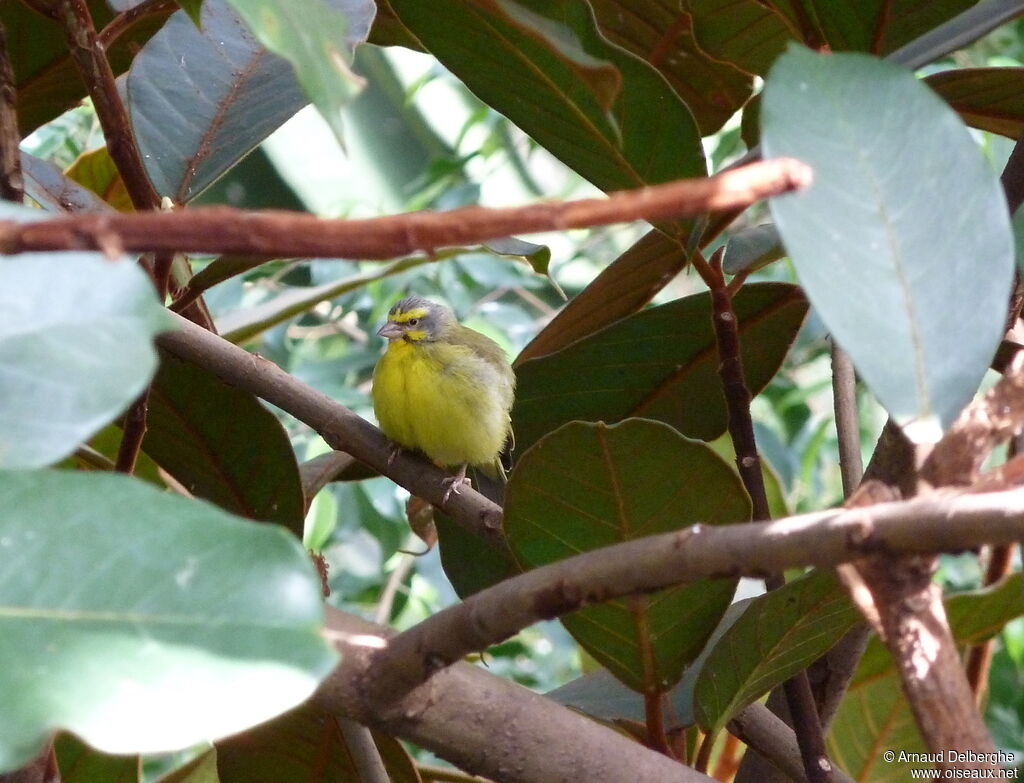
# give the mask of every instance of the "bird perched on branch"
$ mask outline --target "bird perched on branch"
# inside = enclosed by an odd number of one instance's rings
[[[414,296],[401,299],[390,311],[386,323],[377,333],[388,339],[388,347],[374,370],[372,395],[375,412],[382,432],[400,447],[419,450],[439,466],[458,471],[445,481],[444,502],[465,483],[467,466],[477,467],[494,476],[503,472],[499,456],[510,433],[510,415],[516,378],[502,348],[488,337],[458,323],[451,310],[435,302]]]

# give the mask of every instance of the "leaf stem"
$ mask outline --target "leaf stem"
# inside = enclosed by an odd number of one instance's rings
[[[7,46],[6,31],[0,23],[0,198],[20,204],[24,196],[24,186],[20,163],[19,143],[20,139],[16,108],[16,93],[13,70],[10,61]]]

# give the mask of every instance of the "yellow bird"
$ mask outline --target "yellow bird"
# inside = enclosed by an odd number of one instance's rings
[[[400,447],[419,450],[439,466],[458,471],[443,482],[447,486],[444,501],[466,481],[467,466],[477,467],[495,476],[502,472],[499,456],[510,433],[510,411],[514,397],[515,376],[502,348],[490,338],[458,323],[453,313],[441,304],[415,296],[402,299],[390,311],[386,323],[377,333],[388,339],[387,350],[374,368],[372,400],[381,431]]]

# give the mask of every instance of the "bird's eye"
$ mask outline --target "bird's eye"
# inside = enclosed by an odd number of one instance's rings
[[[412,318],[407,321],[409,326],[413,326],[414,327],[418,325],[420,319],[418,318]]]

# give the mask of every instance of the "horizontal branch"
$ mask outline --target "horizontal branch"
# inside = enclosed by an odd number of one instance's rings
[[[1024,538],[1024,490],[978,494],[934,494],[921,499],[812,513],[774,521],[721,526],[695,525],[677,532],[647,537],[578,555],[508,579],[434,615],[390,640],[387,649],[378,656],[375,683],[381,693],[397,698],[445,666],[469,654],[484,650],[538,621],[567,614],[586,605],[707,578],[745,576],[758,577],[796,567],[828,567],[873,554],[958,552],[989,543],[1007,543]]]
[[[466,486],[443,503],[444,487],[441,482],[448,474],[425,459],[408,452],[400,452],[391,459],[393,445],[378,429],[346,407],[295,378],[272,362],[232,344],[179,316],[174,315],[179,329],[159,335],[157,345],[179,358],[204,368],[231,385],[249,392],[275,405],[311,427],[334,449],[346,452],[412,492],[442,509],[455,520],[479,535],[496,543],[500,542],[501,507]]]
[[[386,629],[330,607],[326,608],[328,630],[342,654],[341,663],[321,685],[314,698],[320,707],[418,744],[467,771],[501,783],[548,783],[552,781],[586,781],[590,783],[622,783],[629,780],[650,783],[714,783],[709,777],[653,751],[628,736],[515,683],[468,663],[452,666],[425,685],[396,702],[384,702],[376,692],[369,672],[386,639]]]
[[[761,199],[807,186],[811,180],[811,168],[790,158],[755,163],[708,178],[686,180],[611,194],[605,198],[543,203],[504,209],[469,207],[447,212],[421,212],[359,220],[325,220],[307,214],[278,211],[249,212],[225,207],[200,208],[169,213],[83,214],[27,223],[0,221],[0,252],[8,254],[30,251],[79,250],[166,251],[215,254],[232,253],[261,257],[328,257],[358,259],[389,259],[419,251],[431,252],[441,247],[474,243],[520,234],[588,227],[642,219],[656,220],[694,216],[713,210],[745,207]]]

